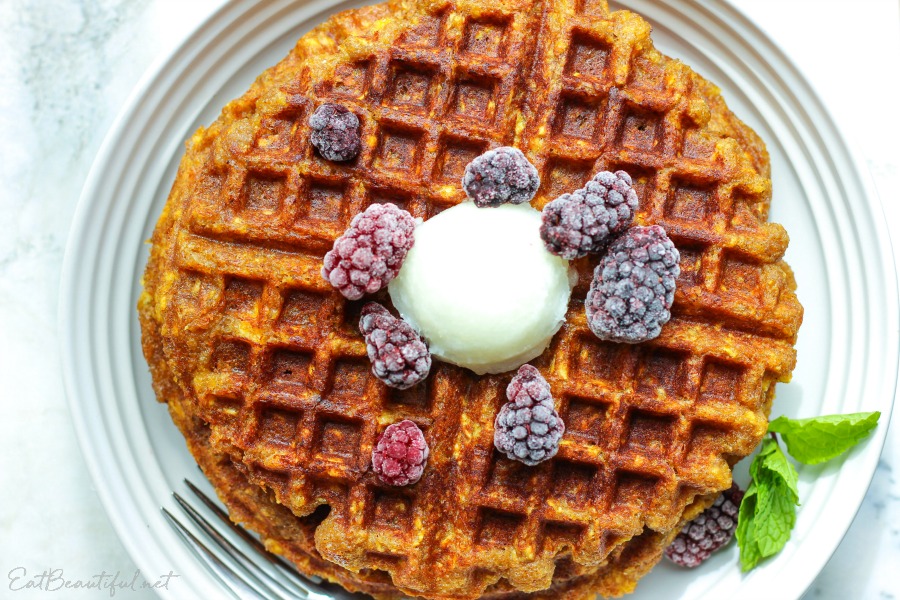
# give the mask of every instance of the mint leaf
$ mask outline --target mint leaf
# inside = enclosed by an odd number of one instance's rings
[[[756,529],[755,514],[757,502],[757,492],[755,484],[751,483],[746,492],[739,509],[738,522],[735,534],[740,552],[740,559],[742,571],[746,572],[754,568],[762,558],[756,539]]]
[[[755,536],[759,552],[762,557],[771,556],[781,550],[788,540],[796,519],[796,495],[783,480],[767,471],[768,483],[759,487],[758,500],[755,512],[757,517]]]
[[[762,442],[759,454],[755,457],[750,467],[752,481],[740,506],[736,536],[738,541],[742,571],[752,570],[763,558],[773,555],[782,549],[788,540],[796,519],[796,508],[799,498],[797,486],[798,474],[774,439],[768,438]]]
[[[817,464],[839,456],[857,444],[876,427],[881,413],[880,412],[858,413],[843,415],[833,415],[803,419],[792,419],[782,416],[771,422],[768,431],[780,433],[790,454],[798,461],[807,464]]]

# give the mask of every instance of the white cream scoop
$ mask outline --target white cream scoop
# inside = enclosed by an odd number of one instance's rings
[[[503,372],[514,369],[541,354],[564,321],[571,289],[568,262],[547,252],[539,235],[541,214],[529,205],[504,205],[494,208],[479,208],[469,201],[448,209],[419,225],[415,231],[415,241],[398,275],[389,285],[390,296],[400,315],[424,336],[435,358],[471,369],[478,374]]]

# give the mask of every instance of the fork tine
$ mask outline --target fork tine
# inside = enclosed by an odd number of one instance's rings
[[[252,561],[249,557],[216,529],[192,506],[178,494],[173,492],[173,496],[178,503],[192,521],[199,527],[211,538],[237,563],[247,571],[247,575],[254,580],[257,585],[270,594],[284,600],[299,599],[308,599],[308,591],[305,587],[295,590],[289,589]]]
[[[268,600],[256,590],[249,586],[236,572],[220,559],[199,540],[165,508],[161,508],[163,514],[170,524],[196,554],[236,598],[240,599],[251,598]]]
[[[264,559],[277,568],[280,573],[290,579],[290,583],[299,586],[309,594],[316,594],[308,588],[309,581],[318,584],[322,580],[317,577],[304,578],[298,571],[280,557],[268,551],[258,539],[251,535],[242,527],[234,523],[223,509],[217,505],[214,501],[189,480],[185,479],[185,483],[188,487],[227,527],[255,549]]]

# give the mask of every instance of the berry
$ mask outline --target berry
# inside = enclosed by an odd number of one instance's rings
[[[521,151],[512,147],[501,147],[482,154],[467,165],[461,182],[468,197],[472,199],[478,207],[495,207],[505,203],[518,204],[529,202],[537,192],[540,182],[537,170],[527,159]]]
[[[341,105],[327,103],[318,107],[310,117],[308,123],[313,130],[311,134],[311,142],[325,159],[333,161],[349,161],[358,155],[361,143],[359,131],[359,120],[357,116]]]
[[[372,458],[373,469],[381,481],[392,486],[403,486],[416,483],[421,478],[429,453],[429,448],[422,432],[416,424],[408,419],[388,426],[379,439],[373,451]]]
[[[357,300],[367,293],[374,293],[381,289],[397,275],[408,252],[414,242],[413,232],[415,227],[415,221],[409,213],[392,204],[372,204],[363,212],[354,217],[348,230],[336,240],[332,250],[325,255],[322,275],[349,300]]]
[[[637,343],[653,339],[659,335],[664,324],[669,321],[677,277],[680,272],[678,251],[661,226],[633,227],[612,243],[596,268],[585,302],[588,324],[592,332],[601,339],[616,342]]]
[[[739,509],[744,493],[734,482],[730,489],[724,492],[715,500],[714,504],[684,526],[670,546],[665,551],[665,556],[673,562],[681,566],[693,568],[698,566],[714,552],[729,542],[736,530]]]
[[[570,194],[564,194],[546,205],[543,210],[540,234],[549,252],[569,260],[584,256],[589,253],[602,251],[613,236],[619,234],[631,225],[638,205],[637,195],[632,186],[632,178],[622,170],[613,173],[604,171],[597,174],[582,188]]]
[[[372,301],[363,306],[359,325],[361,333],[365,336],[368,357],[372,363],[372,373],[387,385],[399,389],[406,389],[422,381],[427,377],[431,367],[431,356],[423,338],[406,322],[393,316],[382,306]]]
[[[549,384],[535,367],[526,364],[521,366],[507,388],[506,393],[509,401],[502,407],[495,420],[494,444],[497,449],[511,459],[518,460],[527,465],[532,466],[556,456],[565,427],[554,406]]]

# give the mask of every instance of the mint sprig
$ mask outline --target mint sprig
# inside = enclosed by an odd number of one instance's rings
[[[832,415],[799,420],[780,417],[771,422],[769,427],[772,437],[764,440],[750,467],[751,483],[746,492],[740,507],[735,535],[739,546],[742,571],[746,572],[756,567],[762,560],[779,552],[788,541],[796,519],[796,508],[799,504],[798,473],[778,444],[775,433],[780,433],[792,457],[805,464],[817,464],[834,458],[849,450],[869,434],[877,424],[881,413],[877,412],[844,415]]]
[[[736,533],[739,547],[742,571],[749,571],[763,559],[780,551],[788,540],[796,519],[796,506],[799,502],[798,474],[774,439],[767,438],[763,443],[759,454],[754,458],[750,468],[752,482],[745,495],[740,508]]]
[[[791,456],[800,462],[811,465],[827,461],[847,451],[868,435],[876,426],[881,413],[876,411],[868,413],[856,413],[844,415],[834,415],[804,419],[792,419],[782,416],[771,422],[768,431],[780,433]]]

